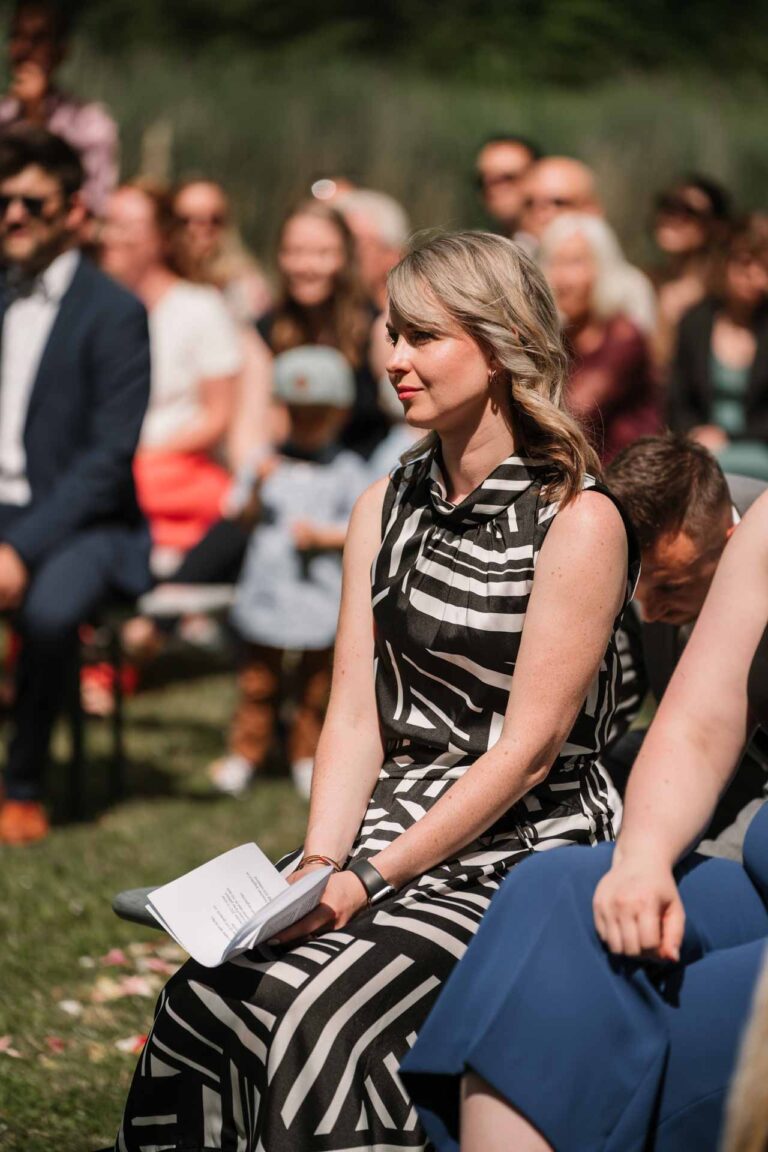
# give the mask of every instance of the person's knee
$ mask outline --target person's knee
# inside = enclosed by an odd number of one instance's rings
[[[39,591],[33,584],[18,616],[19,629],[25,639],[36,644],[54,647],[75,638],[78,626],[85,620],[85,613],[63,595],[55,595],[53,590]]]

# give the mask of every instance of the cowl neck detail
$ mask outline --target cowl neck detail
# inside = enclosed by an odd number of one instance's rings
[[[459,503],[455,504],[448,500],[439,447],[428,458],[425,478],[429,502],[435,514],[441,519],[455,525],[479,524],[490,521],[502,514],[535,482],[551,471],[551,465],[513,454],[500,463],[478,486]]]

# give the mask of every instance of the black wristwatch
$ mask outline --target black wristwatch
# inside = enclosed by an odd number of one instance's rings
[[[365,889],[368,899],[368,906],[376,904],[394,893],[396,889],[384,879],[376,868],[367,860],[355,860],[347,866],[346,870],[355,874]]]

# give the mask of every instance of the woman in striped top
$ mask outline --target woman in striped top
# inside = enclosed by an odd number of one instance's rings
[[[390,275],[390,376],[411,425],[430,433],[393,474],[364,493],[353,512],[345,555],[344,587],[330,706],[317,754],[306,843],[282,865],[295,878],[325,858],[339,862],[320,907],[266,948],[213,971],[188,963],[167,986],[133,1084],[117,1146],[124,1152],[146,1147],[277,1152],[424,1148],[426,1139],[396,1071],[448,975],[466,948],[491,898],[512,866],[538,849],[612,839],[615,811],[598,759],[614,709],[619,670],[614,634],[638,566],[618,507],[597,483],[595,457],[561,401],[566,368],[554,303],[539,270],[510,240],[472,232],[435,239],[409,254]]]

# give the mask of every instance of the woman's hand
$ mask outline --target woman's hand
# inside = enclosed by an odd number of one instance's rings
[[[592,903],[597,933],[612,953],[677,962],[679,958],[685,921],[685,913],[671,869],[663,865],[649,865],[630,860],[615,860],[613,866],[597,886]]]
[[[367,906],[367,894],[361,882],[353,873],[345,871],[332,875],[329,879],[320,904],[311,912],[274,938],[268,943],[284,945],[300,939],[326,932],[343,928],[350,920]],[[313,865],[306,869],[299,869],[287,879],[290,884],[317,866]]]

